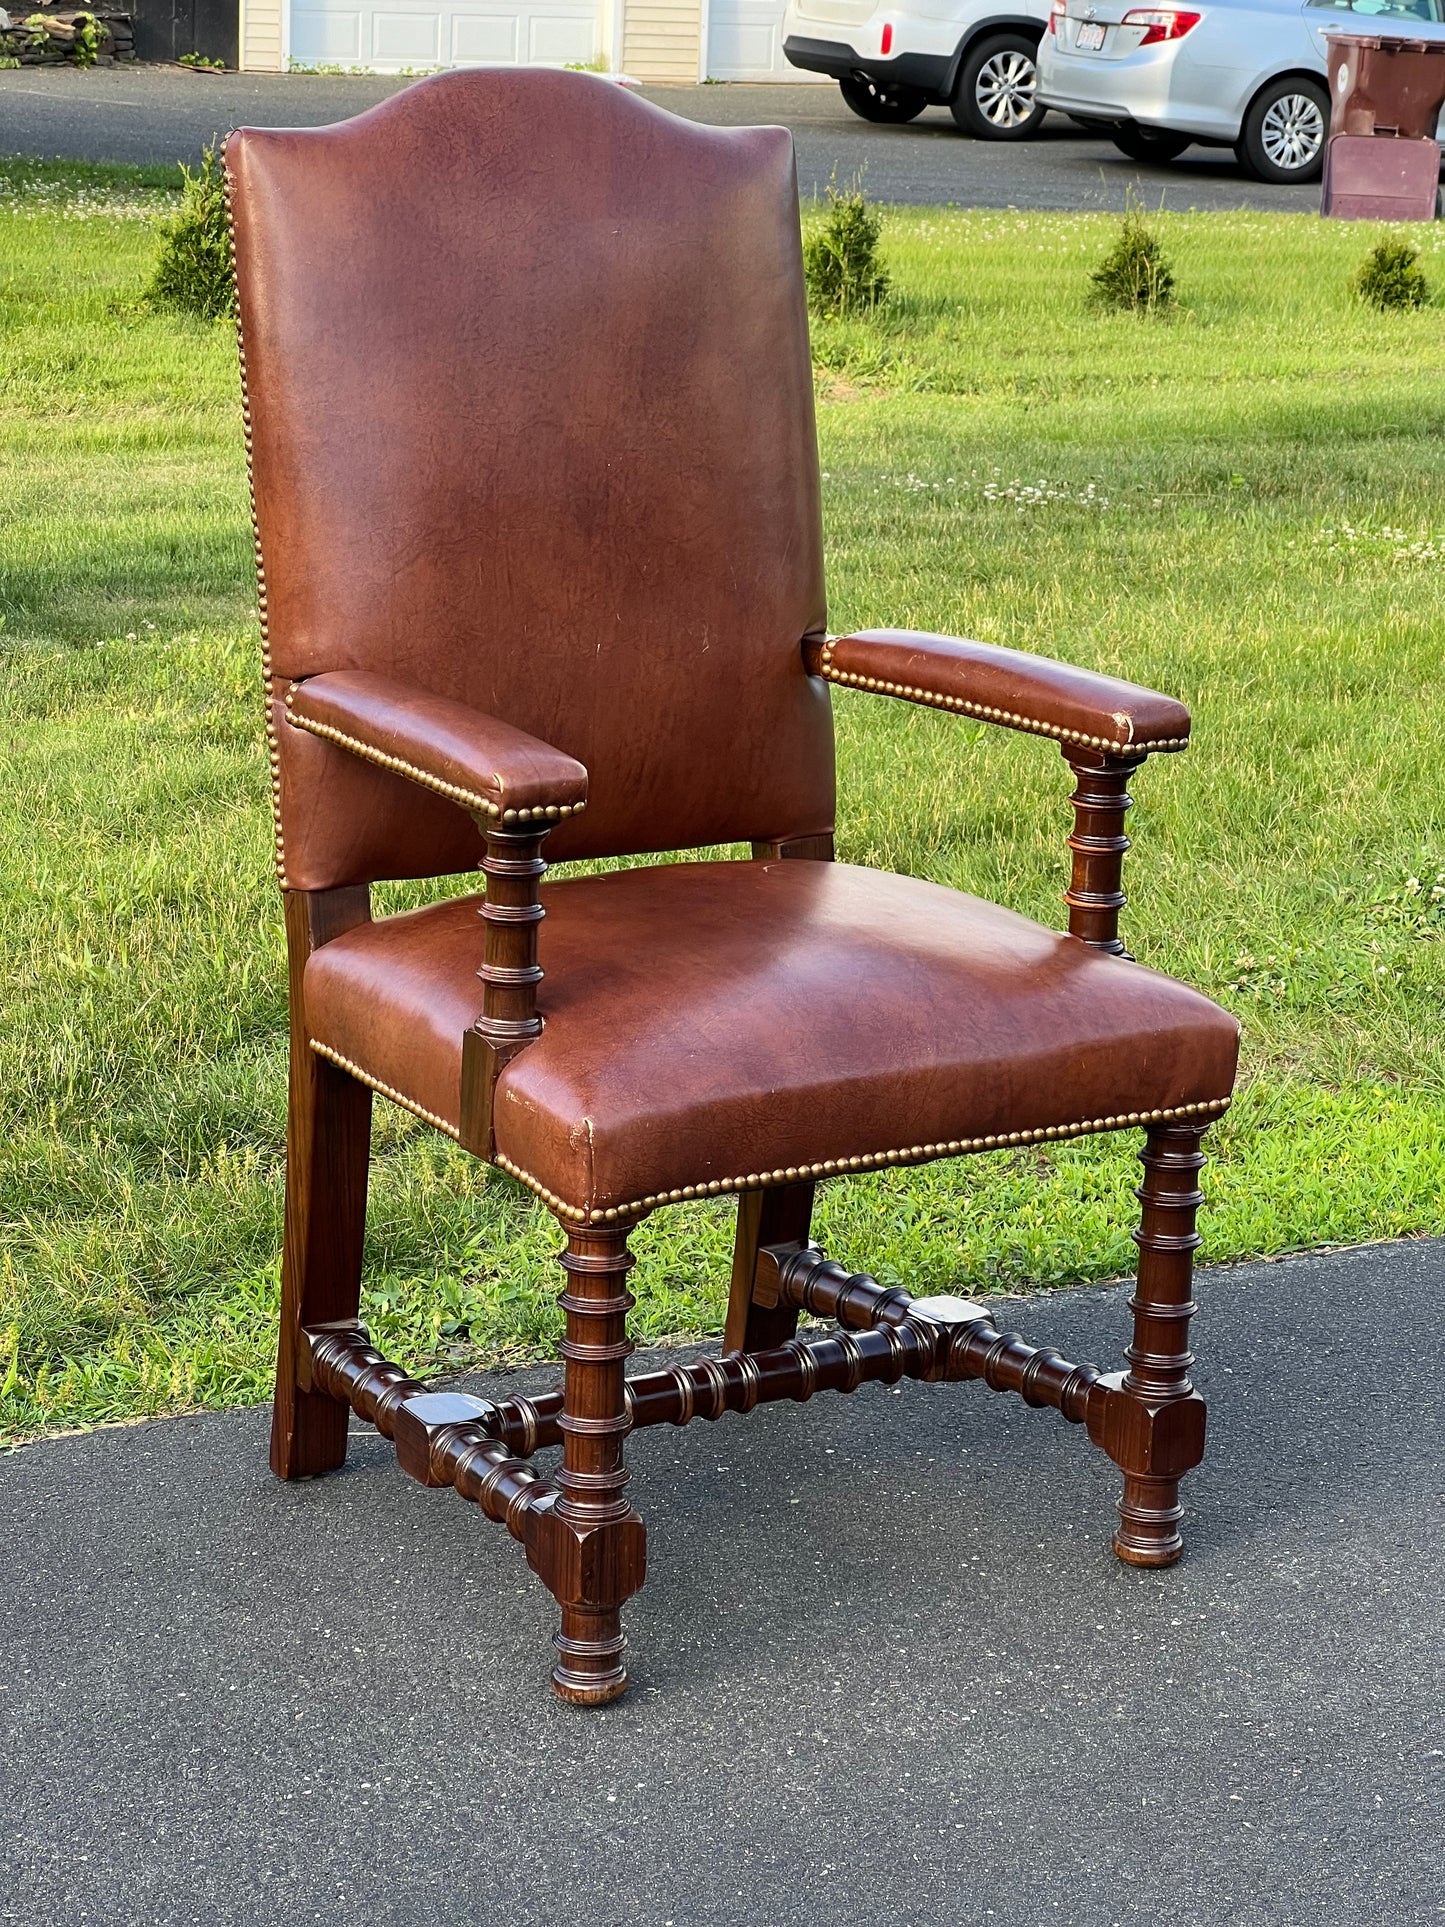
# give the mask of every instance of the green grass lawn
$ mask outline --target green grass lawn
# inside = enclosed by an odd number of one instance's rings
[[[1346,278],[1376,235],[1303,217],[1164,217],[1181,306],[1167,321],[1091,315],[1083,295],[1114,225],[1098,217],[914,211],[890,215],[884,239],[898,299],[880,319],[820,328],[817,345],[833,623],[930,627],[1056,654],[1177,693],[1196,711],[1195,747],[1140,774],[1127,928],[1139,956],[1194,981],[1238,1011],[1247,1029],[1240,1101],[1215,1138],[1206,1239],[1214,1259],[1445,1229],[1445,1048],[1442,1044],[1441,594],[1445,565],[1445,307],[1384,319],[1352,304]],[[0,878],[0,1427],[11,1432],[265,1396],[277,1289],[285,1080],[281,910],[272,879],[234,346],[228,329],[150,315],[140,306],[162,176],[0,163],[0,637],[6,750]],[[843,855],[963,886],[1056,922],[1065,873],[1067,771],[1055,749],[913,708],[839,694]],[[530,1198],[391,1107],[379,1105],[368,1250],[369,1316],[382,1346],[413,1365],[520,1354],[557,1333],[555,1228]],[[1122,1137],[827,1186],[819,1234],[838,1258],[927,1288],[984,1290],[1104,1278],[1129,1269],[1134,1145]],[[722,1201],[659,1214],[640,1233],[638,1335],[719,1329],[732,1213]],[[1430,229],[1420,237],[1445,297],[1445,251]]]

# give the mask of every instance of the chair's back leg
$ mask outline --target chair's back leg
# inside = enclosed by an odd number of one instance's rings
[[[815,1190],[813,1182],[797,1182],[739,1196],[733,1270],[723,1344],[723,1352],[758,1352],[783,1345],[797,1333],[798,1309],[781,1306],[769,1292],[775,1278],[774,1271],[758,1297],[757,1254],[765,1246],[808,1241]],[[831,832],[753,842],[753,860],[768,862],[787,860],[833,862],[836,840]]]
[[[297,1379],[297,1343],[300,1327],[356,1318],[359,1309],[371,1114],[371,1090],[310,1050],[304,1010],[303,979],[305,960],[318,945],[369,919],[368,891],[347,889],[321,893],[287,893],[286,914],[291,987],[291,1039],[281,1317],[271,1444],[271,1469],[285,1480],[314,1476],[338,1468],[344,1460],[349,1409],[345,1402],[300,1389]]]
[[[776,1302],[776,1266],[769,1271],[766,1284],[758,1278],[758,1253],[763,1247],[808,1242],[815,1191],[813,1182],[797,1182],[739,1196],[731,1290],[723,1343],[724,1352],[756,1352],[780,1347],[796,1334],[799,1310]]]

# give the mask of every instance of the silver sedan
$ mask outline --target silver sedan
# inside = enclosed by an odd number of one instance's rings
[[[1326,33],[1383,31],[1430,39],[1445,37],[1445,0],[1204,0],[1196,6],[1139,6],[1132,0],[1057,0],[1039,52],[1039,102],[1090,122],[1107,125],[1117,145],[1135,160],[1173,159],[1196,141],[1233,147],[1242,166],[1261,181],[1286,184],[1314,181],[1321,173],[1330,112],[1326,73]]]

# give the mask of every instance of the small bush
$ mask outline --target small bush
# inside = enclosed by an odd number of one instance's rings
[[[103,37],[100,23],[94,15],[87,13],[76,14],[74,25],[74,37],[71,56],[75,63],[83,68],[96,65]]]
[[[176,216],[161,223],[162,244],[146,297],[157,306],[214,320],[234,313],[234,282],[222,167],[213,145],[205,149],[200,168],[194,173],[182,163],[183,201]]]
[[[1370,253],[1352,278],[1352,289],[1357,298],[1381,311],[1418,309],[1428,304],[1430,297],[1429,283],[1419,264],[1419,249],[1405,240],[1388,238],[1381,241]]]
[[[1147,222],[1140,206],[1129,204],[1116,243],[1097,270],[1092,273],[1092,300],[1097,305],[1148,315],[1168,307],[1173,299],[1174,278],[1158,236]]]
[[[833,180],[827,185],[828,211],[821,224],[804,239],[804,266],[810,308],[822,316],[840,316],[876,309],[888,296],[889,276],[876,256],[882,220],[869,206],[857,179],[841,191]]]

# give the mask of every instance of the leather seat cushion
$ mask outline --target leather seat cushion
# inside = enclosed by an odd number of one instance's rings
[[[571,1216],[852,1168],[917,1161],[1024,1137],[1074,1135],[1074,1127],[1107,1128],[1159,1112],[1222,1108],[1233,1086],[1238,1025],[1199,993],[1138,964],[1104,955],[1002,908],[924,881],[837,864],[791,861],[670,864],[552,882],[543,888],[547,914],[540,933],[542,1036],[513,1059],[500,1078],[494,1115],[498,1160]],[[316,951],[305,968],[308,1033],[325,1052],[454,1133],[459,1123],[462,1038],[482,1007],[480,898],[468,897],[361,926]]]

